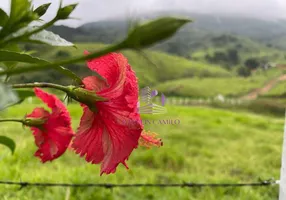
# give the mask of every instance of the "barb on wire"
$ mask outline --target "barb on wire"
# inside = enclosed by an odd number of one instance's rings
[[[4,181],[0,181],[0,185],[16,185],[20,186],[20,190],[26,187],[99,187],[103,188],[110,189],[118,187],[122,188],[135,187],[159,187],[163,188],[170,187],[181,187],[181,188],[185,187],[189,188],[200,187],[198,188],[206,187],[210,187],[214,188],[221,187],[261,187],[275,185],[279,184],[279,180],[278,180],[268,179],[270,180],[259,181],[261,182],[243,183],[190,183],[172,183],[168,184],[154,183],[155,184],[147,183],[125,184],[120,184],[98,183],[88,183],[84,184],[76,183],[40,183],[24,182]]]

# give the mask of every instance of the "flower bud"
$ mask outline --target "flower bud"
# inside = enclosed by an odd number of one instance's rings
[[[35,9],[34,12],[35,13],[40,17],[44,15],[48,9],[50,7],[51,3],[46,3],[48,4],[44,4]]]
[[[45,118],[25,118],[23,121],[23,125],[31,127],[36,127],[40,128],[41,126],[45,124],[46,120]]]
[[[190,21],[192,20],[183,18],[167,17],[163,17],[165,18],[160,18],[143,24],[136,27],[129,33],[127,39],[122,43],[129,48],[142,48],[147,47],[153,45],[153,44],[166,39],[170,37],[176,33],[181,27],[187,23],[192,22]]]
[[[59,9],[56,17],[57,20],[62,20],[67,19],[74,10],[78,4],[72,4],[67,6],[66,6]]]

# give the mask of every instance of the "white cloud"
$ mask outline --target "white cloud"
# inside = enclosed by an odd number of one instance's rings
[[[81,19],[80,21],[76,20],[68,20],[63,23],[74,26],[87,22],[95,21],[107,18],[118,16],[128,17],[153,10],[162,10],[179,9],[196,12],[211,13],[238,14],[237,15],[261,17],[266,18],[286,18],[286,0],[64,0],[64,4],[79,2],[79,5],[72,17],[77,17]],[[34,5],[39,5],[43,3],[52,2],[52,5],[49,11],[44,18],[47,20],[53,17],[59,4],[59,0],[34,0]],[[10,0],[0,0],[1,4],[0,7],[4,8],[7,12]]]

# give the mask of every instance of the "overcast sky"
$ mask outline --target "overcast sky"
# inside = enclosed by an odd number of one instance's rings
[[[128,17],[154,10],[164,10],[177,9],[203,13],[215,13],[232,14],[274,19],[279,18],[286,18],[286,0],[64,0],[64,4],[71,4],[69,3],[79,2],[79,5],[72,17],[77,17],[81,20],[70,20],[64,23],[65,24],[71,26],[77,26],[87,22],[91,22],[113,17],[118,16]],[[43,3],[52,2],[52,6],[44,18],[49,20],[54,14],[59,4],[59,0],[33,0],[35,6]],[[5,9],[7,12],[10,0],[0,0],[0,7]]]

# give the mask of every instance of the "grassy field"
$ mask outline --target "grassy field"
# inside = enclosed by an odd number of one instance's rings
[[[1,134],[8,135],[17,141],[17,148],[13,157],[5,147],[0,146],[0,158],[1,180],[43,182],[96,183],[166,183],[199,182],[214,182],[218,183],[227,182],[233,183],[258,181],[259,178],[264,179],[274,178],[279,179],[283,125],[283,119],[271,117],[255,115],[244,112],[233,112],[216,109],[196,107],[168,107],[168,113],[164,115],[147,115],[143,117],[153,122],[144,128],[158,133],[164,142],[164,147],[151,149],[140,148],[134,151],[128,162],[130,170],[125,170],[124,166],[119,166],[116,174],[99,177],[99,166],[88,164],[72,152],[68,152],[62,157],[54,162],[42,165],[33,155],[36,149],[29,128],[22,129],[21,125],[9,124],[1,124]],[[70,200],[119,199],[146,199],[150,200],[157,199],[171,200],[176,199],[228,200],[232,199],[247,200],[266,200],[277,199],[278,193],[278,187],[245,188],[226,188],[206,189],[170,188],[166,189],[158,188],[116,188],[111,191],[107,189],[85,188],[70,189]],[[0,197],[4,200],[26,200],[31,199],[60,200],[65,199],[67,188],[24,188],[20,191],[18,187],[0,185]],[[23,113],[28,113],[37,105],[29,104],[23,104],[8,110],[4,115],[23,117]],[[69,109],[73,118],[73,126],[77,128],[81,111],[79,105],[69,105]],[[179,120],[180,124],[176,125],[168,124],[159,124],[161,119]]]
[[[176,80],[172,81],[168,81],[160,84],[154,87],[165,94],[170,95],[192,97],[212,97],[216,96],[220,94],[226,96],[238,97],[247,93],[254,89],[262,87],[265,84],[271,79],[276,77],[281,74],[281,71],[274,69],[264,73],[256,74],[250,77],[246,78],[238,77],[214,78],[202,78],[204,79],[196,78],[189,78]]]

